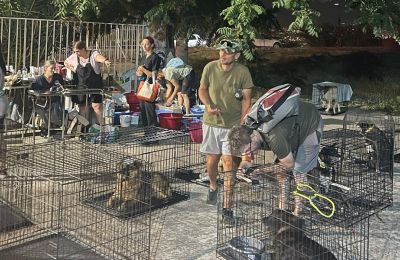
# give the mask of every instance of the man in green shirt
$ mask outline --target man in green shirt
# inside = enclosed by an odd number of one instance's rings
[[[247,67],[237,62],[240,55],[241,46],[236,42],[229,40],[222,40],[217,48],[219,51],[219,60],[212,61],[205,66],[201,78],[199,90],[199,96],[205,107],[203,126],[203,140],[200,151],[206,154],[207,160],[207,170],[210,180],[210,187],[207,199],[207,203],[215,205],[217,198],[217,177],[219,161],[222,157],[223,169],[225,173],[224,186],[224,210],[228,215],[232,213],[230,209],[230,198],[229,194],[234,181],[232,172],[236,171],[240,161],[240,154],[232,154],[229,146],[228,137],[231,128],[242,123],[244,117],[251,107],[251,90],[253,83],[251,75]]]

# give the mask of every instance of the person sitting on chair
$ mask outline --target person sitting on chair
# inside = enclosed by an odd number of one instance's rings
[[[31,88],[33,90],[45,92],[46,91],[51,91],[52,87],[56,87],[58,85],[63,85],[64,83],[62,76],[59,74],[55,73],[56,62],[51,60],[47,60],[44,65],[44,73],[40,76],[35,79],[32,83]],[[50,109],[57,107],[61,107],[61,99],[60,97],[39,97],[34,104],[36,113],[44,120],[44,125],[41,129],[41,136],[47,136],[48,132],[49,118],[49,113]],[[57,120],[54,118],[50,118],[51,122],[49,123],[54,123],[59,120]],[[58,115],[58,119],[62,117],[62,115]],[[50,98],[51,98],[51,108],[50,105]]]

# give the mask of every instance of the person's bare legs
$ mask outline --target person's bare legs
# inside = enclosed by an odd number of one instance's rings
[[[284,172],[279,171],[277,172],[276,173],[276,178],[279,186],[280,192],[280,193],[278,201],[278,205],[279,209],[286,210],[287,206],[287,199],[289,191],[288,178]]]
[[[188,95],[186,94],[181,94],[183,99],[184,104],[186,112],[186,114],[190,114],[190,100]]]
[[[306,184],[308,183],[307,178],[307,174],[305,173],[297,172],[293,172],[294,177],[295,181],[295,185],[302,184]],[[297,216],[301,213],[303,204],[302,199],[301,197],[297,196],[295,196],[294,199],[294,209],[293,214]]]
[[[94,111],[97,121],[100,126],[103,126],[104,125],[103,121],[102,108],[102,103],[92,103],[92,107]]]
[[[173,87],[172,83],[168,82],[166,84],[167,91],[166,89],[165,100],[166,100],[170,97],[173,91]]]
[[[232,205],[233,189],[235,182],[236,171],[237,171],[240,161],[241,158],[229,155],[222,155],[222,159],[224,172],[224,203],[223,208],[231,208]]]
[[[210,189],[215,190],[217,190],[217,183],[218,167],[218,163],[220,159],[221,155],[217,154],[207,154],[207,166],[206,164],[207,171],[210,181]]]

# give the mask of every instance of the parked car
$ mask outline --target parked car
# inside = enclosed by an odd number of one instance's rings
[[[274,39],[255,39],[254,41],[254,45],[257,47],[263,47],[276,48],[280,48],[282,47],[282,43],[278,40]]]
[[[198,34],[193,34],[189,37],[188,42],[188,47],[194,47],[203,46],[207,46],[207,41],[202,39]]]

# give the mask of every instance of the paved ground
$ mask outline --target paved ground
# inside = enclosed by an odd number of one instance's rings
[[[191,199],[170,207],[167,211],[165,218],[164,226],[161,233],[158,250],[155,259],[159,260],[163,259],[167,260],[178,259],[216,259],[215,248],[217,239],[216,234],[217,227],[216,210],[216,206],[210,206],[205,203],[207,188],[193,184],[191,186]],[[400,165],[396,165],[395,169],[394,188],[394,205],[379,214],[379,218],[375,216],[371,217],[370,224],[370,242],[369,259],[378,260],[393,260],[400,259]],[[342,117],[338,116],[333,117],[324,117],[326,129],[334,128],[340,126]]]

